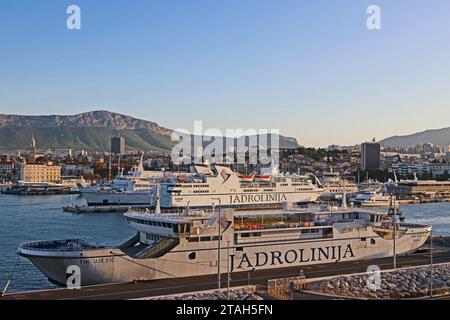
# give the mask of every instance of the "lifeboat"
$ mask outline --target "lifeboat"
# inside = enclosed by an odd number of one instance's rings
[[[255,177],[251,176],[241,175],[243,176],[238,176],[239,180],[242,182],[252,182],[254,178]]]
[[[255,180],[265,182],[270,182],[271,180],[271,176],[265,176],[259,175],[261,176],[257,176],[256,175]]]

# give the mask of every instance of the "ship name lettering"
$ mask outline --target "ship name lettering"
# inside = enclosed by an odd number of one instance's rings
[[[251,194],[245,195],[230,195],[230,204],[250,203],[271,202],[280,202],[287,201],[287,198],[285,194]]]
[[[307,250],[303,248],[299,249],[290,249],[285,252],[279,251],[261,252],[257,252],[253,254],[249,253],[244,253],[238,258],[234,255],[230,255],[230,271],[237,269],[243,269],[263,267],[269,265],[273,266],[277,265],[301,263],[327,261],[333,261],[338,262],[346,259],[356,257],[350,243],[345,246],[338,246],[314,247]]]

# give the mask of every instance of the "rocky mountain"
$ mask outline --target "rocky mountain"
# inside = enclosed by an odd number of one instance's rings
[[[31,136],[34,135],[38,143],[38,148],[43,149],[73,148],[100,151],[110,151],[110,138],[119,134],[125,138],[127,150],[144,150],[169,151],[176,144],[170,140],[173,130],[162,127],[156,123],[121,114],[105,111],[93,111],[79,114],[69,115],[29,116],[0,114],[0,149],[27,149],[31,141]],[[295,138],[285,137],[280,136],[280,147],[297,147],[298,143]]]
[[[116,113],[105,111],[95,111],[73,115],[28,116],[16,115],[0,115],[0,149],[23,149],[29,147],[31,135],[35,135],[39,149],[75,148],[89,150],[110,151],[110,137],[120,134],[125,137],[127,150],[156,150],[161,151],[170,150],[174,143],[170,139],[172,130],[164,128],[153,122],[147,121]]]
[[[382,143],[386,146],[398,146],[404,148],[414,146],[418,144],[429,143],[436,145],[445,147],[450,145],[450,127],[448,128],[428,130],[421,132],[408,135],[400,136],[395,136],[382,140]]]
[[[107,128],[115,130],[140,130],[138,129],[150,130],[162,135],[169,136],[173,131],[159,126],[153,122],[134,118],[126,115],[105,111],[93,111],[74,115],[27,116],[15,115],[0,115],[0,128],[13,126],[16,127],[26,127],[28,126],[42,128],[64,127],[73,128],[79,127],[102,128]]]

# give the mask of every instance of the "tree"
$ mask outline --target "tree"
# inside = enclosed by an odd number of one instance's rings
[[[419,177],[420,180],[432,180],[433,178],[433,176],[431,172],[430,171],[422,173]]]
[[[445,169],[444,173],[437,178],[438,181],[446,181],[450,180],[450,175],[447,169],[446,171]]]

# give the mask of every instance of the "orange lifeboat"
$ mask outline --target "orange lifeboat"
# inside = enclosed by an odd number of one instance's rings
[[[266,176],[258,175],[260,176],[256,176],[255,179],[255,180],[264,182],[268,182],[271,181],[271,176]]]
[[[238,176],[239,180],[242,182],[252,182],[254,177],[252,176],[244,175],[240,175],[242,176]]]

